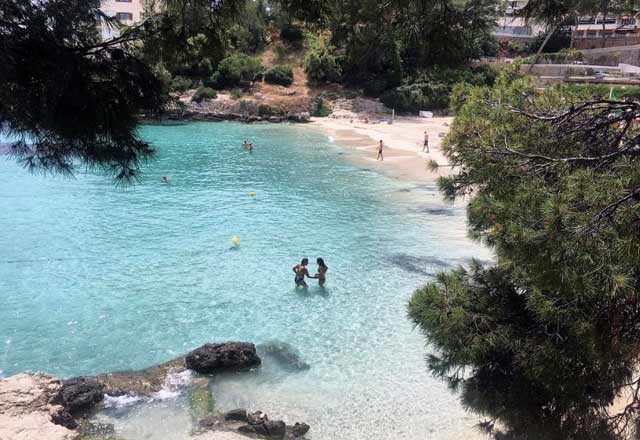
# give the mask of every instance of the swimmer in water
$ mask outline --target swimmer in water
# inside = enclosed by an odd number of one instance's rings
[[[318,282],[320,287],[324,287],[324,286],[326,279],[326,273],[328,270],[328,268],[325,263],[323,259],[324,258],[317,258],[318,270],[318,271],[314,278],[318,279]]]
[[[162,183],[168,184],[169,182],[169,180],[167,176],[163,176],[162,181],[164,182]]]
[[[310,277],[307,267],[308,263],[309,262],[307,258],[303,258],[300,264],[295,265],[293,268],[295,275],[295,281],[296,287],[301,286],[307,288],[308,286],[304,280],[305,276]]]
[[[252,143],[249,143],[247,147],[248,152],[251,153],[252,153],[253,147]]]

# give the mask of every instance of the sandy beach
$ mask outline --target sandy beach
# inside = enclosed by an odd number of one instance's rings
[[[421,182],[434,182],[440,176],[451,173],[451,168],[446,166],[440,168],[434,172],[429,170],[427,166],[428,161],[433,160],[440,165],[447,165],[447,161],[441,150],[441,145],[444,137],[448,132],[454,117],[419,118],[415,117],[398,117],[393,124],[381,123],[365,123],[361,117],[357,119],[320,118],[312,118],[312,126],[320,128],[333,138],[334,142],[356,153],[352,156],[355,161],[366,164],[373,169],[400,179]],[[385,146],[384,155],[384,161],[376,161],[378,140],[382,140]],[[429,153],[422,152],[424,131],[429,132]]]

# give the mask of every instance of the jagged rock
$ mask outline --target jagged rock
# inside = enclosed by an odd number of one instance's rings
[[[238,428],[238,432],[258,435],[266,437],[275,438],[284,438],[286,431],[286,426],[285,422],[280,420],[276,421],[264,420],[264,421],[254,424],[243,425]]]
[[[252,368],[260,365],[261,361],[257,355],[255,345],[250,343],[234,342],[228,342],[220,344],[206,344],[190,352],[185,358],[185,363],[187,368],[202,374],[212,374],[227,371],[240,371]]]
[[[93,378],[80,377],[63,381],[61,389],[58,396],[55,400],[55,403],[59,403],[67,409],[71,414],[81,411],[86,411],[91,409],[104,398],[104,386]]]
[[[288,343],[279,341],[268,341],[257,346],[258,354],[262,357],[270,357],[284,369],[290,371],[301,371],[310,369],[310,365],[302,360],[297,350]]]
[[[258,424],[269,420],[267,414],[266,414],[261,411],[257,411],[255,412],[247,415],[249,424]]]
[[[53,424],[59,425],[71,430],[78,428],[78,424],[71,414],[65,409],[61,409],[61,410],[51,415],[51,420]]]
[[[80,434],[62,425],[52,423],[55,416],[59,421],[66,417],[63,407],[51,402],[61,389],[61,384],[59,380],[43,374],[20,374],[0,380],[0,439],[23,440],[77,440]]]
[[[305,423],[295,423],[293,427],[290,427],[290,433],[291,437],[295,438],[299,438],[304,436],[310,429],[309,425]]]
[[[135,394],[141,396],[148,396],[161,390],[170,374],[180,373],[186,370],[184,357],[179,358],[162,364],[138,371],[126,371],[103,374],[93,377],[104,386],[104,393],[113,396],[119,396]]]
[[[230,421],[237,421],[248,422],[248,417],[246,409],[241,408],[239,409],[235,409],[228,412],[224,415],[225,420]]]

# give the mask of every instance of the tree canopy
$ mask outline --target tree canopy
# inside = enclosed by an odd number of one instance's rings
[[[635,414],[639,408],[637,367],[640,354],[640,305],[637,298],[640,285],[640,128],[640,103],[632,101],[587,100],[562,88],[552,88],[539,95],[529,81],[511,70],[503,73],[493,88],[474,87],[459,112],[445,145],[446,156],[458,171],[451,177],[441,179],[441,187],[447,198],[469,196],[468,218],[472,235],[495,249],[496,263],[486,268],[479,264],[439,275],[436,280],[416,292],[409,305],[409,315],[422,329],[435,350],[428,362],[431,370],[461,392],[465,407],[489,418],[485,428],[499,427],[519,439],[602,439],[628,437],[635,428]],[[631,388],[635,397],[621,415],[609,415],[609,407],[623,389]]]

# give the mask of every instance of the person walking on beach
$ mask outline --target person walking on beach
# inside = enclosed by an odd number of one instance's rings
[[[318,271],[314,278],[318,279],[318,282],[320,287],[324,287],[324,286],[326,279],[326,273],[328,270],[328,268],[325,263],[323,259],[323,258],[318,257],[317,260],[318,267]]]
[[[422,152],[425,152],[429,153],[429,136],[427,131],[425,131],[424,134],[424,142]]]
[[[307,258],[303,258],[300,264],[295,265],[293,268],[295,275],[295,281],[296,287],[302,286],[302,287],[306,288],[308,287],[304,279],[306,275],[306,277],[310,277],[307,267],[308,263],[309,262]]]
[[[384,161],[383,152],[384,145],[382,140],[379,141],[378,152],[376,160],[379,160]]]

